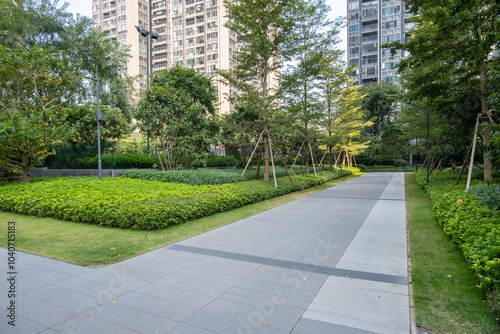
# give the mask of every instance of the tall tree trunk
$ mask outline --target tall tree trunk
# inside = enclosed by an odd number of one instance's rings
[[[480,84],[481,90],[480,94],[481,100],[481,109],[484,116],[489,115],[488,98],[489,96],[487,86],[487,69],[485,60],[482,60],[480,64]],[[492,171],[491,152],[486,150],[483,154],[484,166],[484,180],[489,181],[493,181]],[[483,143],[486,147],[490,144],[491,136],[486,133],[482,133],[481,135]]]
[[[30,179],[30,167],[31,165],[29,156],[23,154],[21,158],[22,162],[21,177],[21,181],[24,183],[29,183]]]
[[[264,155],[264,174],[263,181],[265,182],[269,182],[270,177],[269,166],[269,160],[270,156],[269,145],[268,138],[269,140],[269,133],[267,117],[265,115],[264,120],[264,131],[263,135]]]

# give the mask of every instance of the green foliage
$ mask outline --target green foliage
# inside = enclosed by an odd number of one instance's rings
[[[119,172],[121,177],[126,177],[146,180],[176,183],[183,183],[193,185],[207,185],[222,184],[240,182],[258,179],[262,179],[262,173],[257,177],[257,169],[248,169],[244,176],[241,176],[243,170],[239,169],[222,170],[218,169],[179,170],[174,171],[140,170],[132,169]],[[283,177],[287,176],[286,170],[281,167],[275,167],[276,177]],[[289,170],[290,175],[298,175],[300,173]]]
[[[494,184],[480,183],[474,185],[469,188],[468,193],[477,197],[480,203],[484,203],[488,208],[496,210],[500,210],[500,184]]]
[[[235,158],[232,156],[224,156],[210,155],[204,159],[205,161],[205,167],[233,167],[237,166],[237,162]]]
[[[366,135],[375,137],[378,142],[389,121],[389,117],[393,111],[393,105],[398,99],[399,88],[394,84],[383,82],[372,84],[363,87],[360,91],[364,96],[361,107],[367,120],[372,122],[371,126],[365,128],[365,133]]]
[[[95,177],[77,178],[39,178],[30,184],[10,183],[0,184],[0,211],[14,212],[44,217],[48,216],[71,221],[123,228],[142,229],[157,229],[180,223],[267,199],[320,184],[343,175],[352,174],[348,170],[338,174],[324,171],[324,177],[293,176],[293,184],[286,178],[280,178],[275,189],[274,184],[257,181],[249,181],[232,184],[191,186],[192,185],[124,178],[107,178],[99,179]]]
[[[28,50],[18,49],[8,49],[0,45],[0,92],[0,156],[0,160],[6,162],[8,166],[22,171],[23,182],[29,182],[29,168],[35,164],[41,164],[44,158],[51,154],[51,146],[59,141],[63,141],[71,137],[71,129],[66,121],[67,115],[67,108],[81,82],[81,75],[75,72],[74,67],[64,53],[47,53],[44,49],[32,48]]]
[[[97,116],[95,104],[89,103],[79,105],[72,105],[67,115],[66,122],[70,124],[73,135],[68,143],[74,147],[93,143],[97,143]],[[101,112],[105,112],[105,121],[100,121],[100,136],[102,142],[121,138],[130,133],[132,129],[123,113],[116,109],[111,108],[105,105],[100,104],[99,108]]]
[[[488,290],[500,290],[500,210],[490,209],[475,196],[465,192],[463,185],[455,186],[456,177],[448,172],[439,172],[436,177],[432,178],[431,183],[425,187],[434,205],[434,213],[439,223],[443,229],[459,247],[464,254],[465,258],[480,280],[480,286]],[[421,186],[426,184],[426,175],[424,171],[416,174],[417,181]],[[464,204],[457,203],[460,199]]]
[[[117,169],[140,168],[153,168],[157,166],[159,162],[157,156],[145,154],[105,154],[101,156],[101,160],[102,168]],[[76,160],[77,165],[86,168],[98,168],[98,156],[92,157],[83,157]]]
[[[187,168],[195,165],[210,152],[210,145],[216,143],[216,136],[218,132],[218,127],[211,114],[214,110],[212,105],[215,101],[215,95],[209,79],[193,70],[177,66],[169,70],[162,71],[155,75],[153,81],[140,102],[135,117],[143,134],[149,134],[157,151],[161,153],[162,159],[160,165],[162,169],[173,170],[180,166]]]
[[[408,162],[404,159],[396,159],[394,162],[394,166],[397,167],[404,167],[408,166]]]

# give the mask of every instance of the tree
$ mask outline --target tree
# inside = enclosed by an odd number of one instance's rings
[[[21,178],[24,183],[29,183],[29,168],[34,164],[41,161],[47,156],[53,153],[50,148],[55,143],[68,139],[71,135],[66,118],[66,109],[81,82],[82,77],[78,74],[63,53],[46,53],[43,49],[33,48],[28,50],[18,49],[10,49],[0,46],[0,89],[1,93],[0,98],[0,160],[4,161],[9,167],[21,170]]]
[[[326,17],[330,9],[323,0],[301,1],[291,1],[292,6],[288,6],[285,17],[291,23],[287,30],[287,37],[284,41],[282,50],[283,58],[287,62],[281,77],[284,101],[289,105],[289,110],[294,116],[295,120],[299,122],[303,129],[305,152],[309,150],[310,143],[311,127],[318,123],[323,116],[324,110],[319,92],[320,78],[324,68],[330,62],[334,62],[340,58],[342,52],[333,48],[339,41],[338,33],[342,23],[341,19],[332,22]],[[305,153],[305,159],[306,174],[309,174],[309,154]]]
[[[361,101],[363,97],[359,90],[360,86],[349,86],[344,88],[338,100],[338,107],[333,122],[333,132],[335,135],[338,145],[339,150],[343,155],[343,167],[347,163],[349,167],[352,167],[352,157],[363,152],[368,146],[367,142],[361,142],[361,137],[362,129],[367,127],[373,124],[369,121],[366,121],[363,113],[361,109]]]
[[[158,72],[154,77],[148,89],[140,101],[135,117],[139,121],[138,125],[141,131],[148,133],[153,139],[160,157],[160,163],[163,169],[172,170],[180,165],[186,168],[207,154],[210,150],[210,145],[215,144],[219,126],[213,121],[214,110],[213,103],[216,98],[215,91],[208,78],[191,69],[183,68],[178,66],[171,69]]]
[[[496,122],[498,117],[496,112],[491,112],[488,103],[490,92],[490,63],[499,61],[491,56],[494,46],[498,44],[499,38],[498,24],[500,19],[500,3],[495,0],[480,0],[474,1],[452,0],[441,1],[433,0],[410,0],[405,3],[410,6],[411,12],[415,15],[416,29],[411,32],[411,38],[404,44],[396,42],[392,44],[393,50],[402,49],[410,52],[410,57],[402,60],[400,66],[401,71],[406,72],[410,71],[413,76],[407,76],[406,81],[411,84],[410,88],[411,94],[427,97],[432,104],[425,107],[431,109],[441,102],[449,101],[448,97],[459,92],[463,94],[475,94],[481,106],[480,111],[488,122]],[[484,158],[484,177],[487,181],[492,179],[492,166],[489,153],[485,151]],[[482,133],[482,141],[487,147],[491,138],[487,133]],[[473,90],[465,91],[462,86],[475,85]],[[447,109],[452,111],[455,101],[451,101]],[[438,108],[439,113],[443,109]]]
[[[230,0],[224,0],[224,4],[227,11],[228,22],[224,25],[237,35],[239,45],[239,49],[235,56],[238,65],[230,71],[219,71],[220,75],[225,79],[226,83],[237,88],[238,92],[234,99],[237,105],[253,109],[259,116],[259,122],[263,130],[264,146],[264,181],[269,182],[269,147],[268,143],[269,133],[269,118],[279,106],[278,93],[279,87],[271,87],[270,82],[273,78],[277,78],[281,65],[280,61],[281,45],[284,36],[285,22],[282,16],[283,8],[287,3],[276,0],[242,0],[238,1]]]
[[[109,38],[96,27],[93,27],[91,19],[80,15],[75,19],[72,14],[66,11],[68,4],[66,3],[59,7],[59,0],[24,0],[22,6],[17,5],[12,1],[0,0],[0,43],[6,47],[11,48],[23,47],[27,49],[37,47],[45,50],[50,53],[64,51],[71,64],[78,70],[88,76],[98,76],[103,86],[109,85],[109,92],[104,92],[102,97],[104,102],[121,109],[126,117],[130,119],[130,105],[132,86],[129,79],[125,75],[127,61],[129,57],[127,47],[123,46],[115,40]],[[93,95],[94,90],[82,85],[78,95],[74,96],[75,102],[87,101],[88,97]]]
[[[70,145],[78,150],[79,147],[97,143],[97,116],[95,103],[86,103],[81,105],[72,105],[68,111],[65,119],[70,125],[73,136],[67,141]],[[132,129],[128,121],[125,117],[119,110],[100,104],[100,111],[105,112],[105,121],[100,121],[100,137],[103,145],[110,140],[123,138],[130,133]]]
[[[362,101],[361,107],[365,115],[366,119],[372,122],[371,126],[364,129],[364,135],[373,137],[373,141],[372,145],[378,146],[381,142],[382,138],[382,134],[386,128],[389,122],[394,109],[393,105],[398,99],[399,88],[395,85],[390,83],[381,82],[368,85],[363,87],[361,91],[365,96]],[[377,149],[372,149],[371,154],[372,156],[377,153]]]

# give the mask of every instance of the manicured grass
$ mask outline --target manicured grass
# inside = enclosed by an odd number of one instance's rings
[[[231,223],[315,193],[351,179],[357,176],[347,176],[307,189],[242,207],[226,212],[215,214],[201,219],[193,220],[161,230],[151,231],[144,231],[121,229],[64,221],[51,218],[41,218],[30,216],[0,212],[0,229],[5,232],[1,234],[6,236],[7,228],[7,222],[12,221],[16,222],[16,248],[21,251],[25,251],[82,265],[108,264],[120,261],[205,232]],[[6,238],[0,238],[0,246],[7,247]]]
[[[451,243],[449,237],[444,233],[434,217],[431,203],[427,195],[417,183],[413,174],[406,174],[407,209],[410,240],[411,270],[417,324],[433,332],[446,334],[469,333],[500,333],[493,315],[484,302],[484,293],[477,286],[479,282],[467,265],[458,247]]]

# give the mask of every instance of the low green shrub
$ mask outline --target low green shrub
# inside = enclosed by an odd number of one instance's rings
[[[213,214],[285,194],[290,192],[308,188],[351,173],[345,170],[338,174],[334,172],[323,172],[324,176],[293,176],[293,184],[285,177],[279,178],[277,188],[272,181],[266,183],[256,180],[229,184],[192,186],[194,185],[142,180],[127,178],[68,177],[54,178],[36,178],[30,184],[14,183],[0,183],[0,211],[5,211],[45,217],[50,217],[83,223],[89,223],[122,228],[142,229],[146,230],[158,229]]]
[[[106,154],[101,156],[101,162],[102,168],[118,169],[139,168],[152,168],[156,167],[159,163],[158,157],[153,155],[143,154]],[[86,168],[98,168],[98,157],[85,157],[75,160],[78,164]]]
[[[120,171],[120,177],[124,177],[154,181],[177,183],[183,183],[193,185],[210,185],[232,183],[259,179],[263,179],[263,169],[262,167],[257,177],[257,169],[251,168],[246,171],[244,176],[241,176],[243,169],[205,169],[183,170],[166,171],[152,170],[141,170],[135,169]],[[282,167],[276,167],[276,177],[282,177],[287,176],[286,170]],[[288,171],[292,175],[298,175],[300,171]],[[270,171],[270,177],[272,177],[272,171]]]
[[[464,254],[466,260],[479,278],[480,286],[489,291],[500,291],[500,211],[488,207],[485,201],[481,201],[477,196],[466,192],[463,181],[461,185],[455,186],[456,177],[449,172],[440,172],[432,178],[430,184],[426,186],[426,173],[423,171],[416,174],[417,182],[424,186],[432,201],[435,215],[443,229],[459,247]],[[470,189],[485,189],[477,180]]]
[[[238,163],[234,157],[232,156],[220,156],[212,155],[205,158],[205,166],[208,167],[236,167]]]
[[[479,184],[474,185],[469,188],[468,193],[475,196],[479,199],[479,202],[484,203],[488,208],[496,210],[500,210],[500,185],[498,184],[479,183]]]
[[[404,167],[408,166],[408,162],[406,160],[402,159],[396,159],[394,162],[394,167]]]
[[[246,181],[250,178],[241,176],[241,171],[231,170],[206,169],[188,170],[163,171],[157,170],[132,169],[120,171],[120,177],[122,177],[152,181],[156,181],[176,183],[181,183],[193,185],[210,185],[232,183]]]

